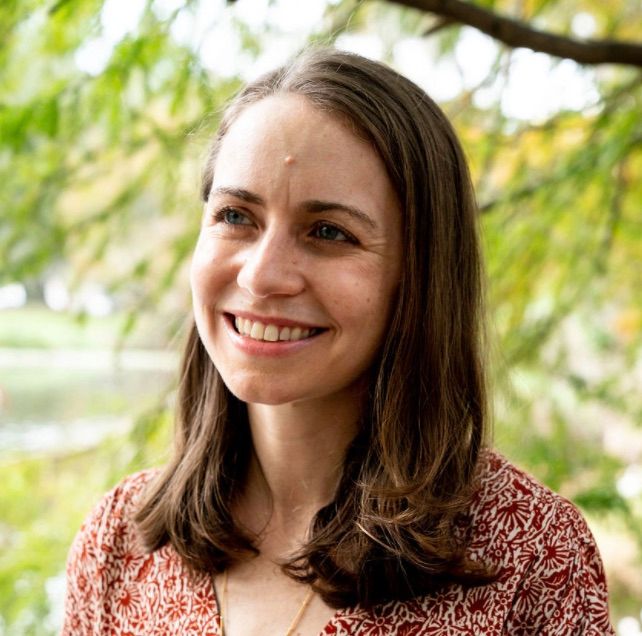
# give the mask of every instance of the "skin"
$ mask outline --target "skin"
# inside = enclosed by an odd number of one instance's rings
[[[254,455],[236,513],[241,523],[258,536],[259,557],[229,570],[226,635],[285,633],[307,590],[281,574],[276,564],[303,544],[313,514],[332,499],[345,449],[356,432],[366,375],[383,340],[401,271],[401,216],[398,201],[383,164],[374,150],[334,117],[313,107],[304,97],[291,95],[269,97],[244,109],[224,138],[214,168],[214,180],[192,264],[191,277],[195,318],[203,343],[229,389],[247,403]],[[297,324],[317,330],[316,335],[294,343],[262,343],[237,333],[231,316],[241,314],[279,325]],[[318,633],[335,612],[316,597],[300,622],[300,633]],[[332,207],[310,202],[332,202]]]

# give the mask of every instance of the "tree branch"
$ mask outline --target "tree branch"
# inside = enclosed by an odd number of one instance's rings
[[[456,23],[452,18],[442,18],[434,25],[425,31],[423,34],[424,37],[428,37],[436,33],[444,28],[448,27]]]
[[[642,45],[632,42],[621,42],[613,40],[579,40],[534,29],[522,22],[499,15],[468,2],[460,0],[389,0],[394,3],[432,13],[475,28],[510,47],[523,47],[558,57],[570,59],[585,65],[611,63],[642,67]]]

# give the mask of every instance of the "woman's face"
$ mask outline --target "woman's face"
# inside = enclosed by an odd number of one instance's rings
[[[228,388],[242,401],[269,404],[278,404],[323,398],[346,397],[346,392],[357,392],[383,340],[401,272],[401,217],[398,200],[378,154],[334,117],[315,108],[302,96],[289,95],[268,97],[244,109],[224,137],[215,163],[213,184],[192,263],[191,282],[196,323],[202,341]]]

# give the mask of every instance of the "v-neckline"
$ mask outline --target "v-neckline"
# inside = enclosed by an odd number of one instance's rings
[[[332,634],[339,634],[338,629],[340,626],[338,622],[341,618],[351,613],[358,614],[365,614],[363,609],[356,606],[354,607],[340,608],[335,613],[319,632],[317,636],[324,636],[329,633]],[[214,601],[215,611],[215,617],[218,618],[217,625],[218,636],[222,636],[221,628],[222,618],[221,607],[214,580],[214,576],[208,576],[209,594]],[[365,615],[362,615],[360,623],[365,619]],[[332,631],[327,631],[329,627]]]

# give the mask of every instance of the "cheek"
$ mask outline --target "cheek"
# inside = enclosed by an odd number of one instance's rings
[[[200,239],[192,257],[190,272],[190,284],[193,297],[198,300],[212,302],[216,293],[231,275],[230,266],[222,254],[213,249],[213,245],[205,245]]]
[[[344,324],[355,324],[368,329],[363,332],[363,336],[384,330],[389,318],[396,297],[397,283],[379,266],[367,267],[363,266],[349,270],[345,269],[335,277],[334,309]]]
[[[208,287],[210,286],[211,273],[211,269],[199,253],[198,248],[193,255],[190,270],[190,285],[192,292],[193,298],[201,297],[205,295]]]
[[[377,287],[373,286],[364,292],[362,303],[364,308],[364,312],[369,316],[370,323],[373,333],[377,333],[379,339],[383,339],[393,313],[397,300],[398,282],[391,280],[388,276],[383,276],[378,282]]]

